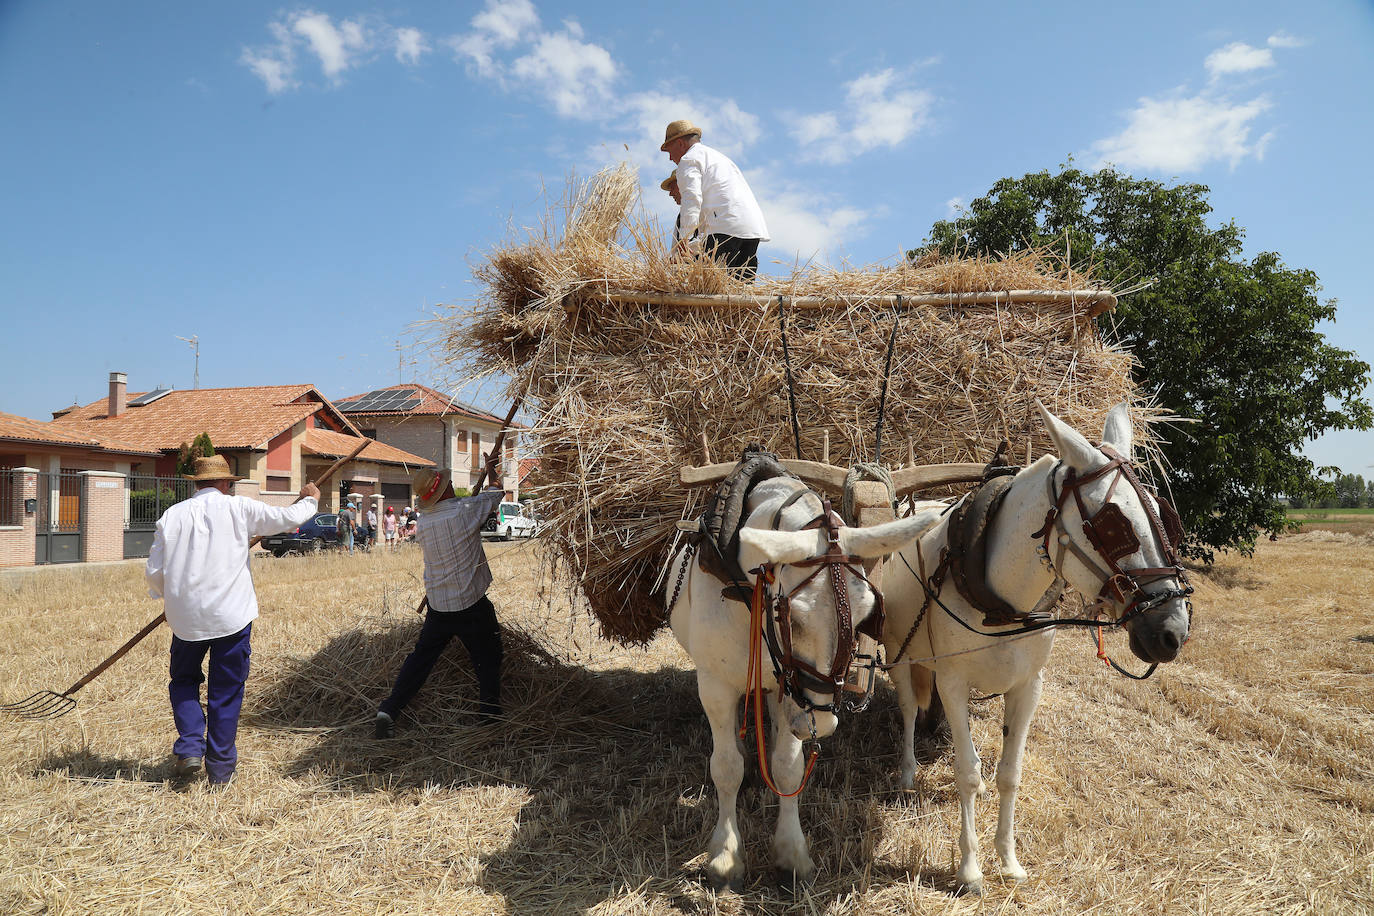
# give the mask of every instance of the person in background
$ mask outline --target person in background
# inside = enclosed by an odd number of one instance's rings
[[[346,547],[349,554],[353,554],[354,542],[355,516],[350,504],[345,502],[337,515],[336,529],[340,546]]]
[[[250,569],[250,538],[272,534],[302,525],[316,513],[319,490],[308,482],[293,505],[278,508],[248,497],[229,495],[235,477],[221,454],[195,459],[193,474],[186,476],[198,484],[194,496],[170,507],[159,520],[144,572],[151,597],[162,599],[167,622],[171,631],[169,696],[178,736],[173,747],[175,775],[189,778],[204,768],[210,784],[225,785],[232,779],[237,765],[236,735],[249,665],[252,622],[259,614]],[[200,683],[207,682],[205,710],[200,703]],[[208,680],[201,667],[209,654]]]
[[[769,240],[768,229],[753,193],[737,165],[726,155],[700,142],[702,131],[688,120],[676,120],[667,125],[662,149],[676,166],[675,175],[681,198],[676,252],[685,256],[689,239],[699,231],[704,238],[703,251],[720,262],[738,279],[752,283],[758,268],[757,250],[760,242]]]
[[[369,530],[370,540],[375,540],[377,528],[378,518],[375,505],[369,504],[366,515],[366,523]]]
[[[380,739],[393,738],[398,715],[422,687],[451,638],[457,636],[469,653],[478,685],[478,722],[488,725],[501,715],[500,694],[500,672],[503,650],[500,628],[492,604],[485,594],[493,578],[482,545],[480,527],[505,494],[498,486],[462,499],[454,495],[450,468],[419,471],[411,478],[418,506],[424,510],[424,519],[418,525],[418,539],[423,549],[426,617],[414,648],[403,662],[390,695],[379,706],[375,718],[374,735]]]
[[[386,545],[390,550],[395,550],[397,537],[397,519],[393,507],[387,506],[384,513],[382,521],[383,532]]]

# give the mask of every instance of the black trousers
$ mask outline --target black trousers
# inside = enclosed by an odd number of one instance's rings
[[[739,238],[722,234],[712,234],[707,236],[704,245],[704,251],[727,267],[735,277],[746,282],[754,282],[758,266],[757,250],[760,242],[757,238]]]
[[[479,702],[483,712],[496,712],[500,702],[500,671],[504,650],[493,604],[484,596],[463,611],[451,612],[429,609],[415,646],[402,665],[391,693],[379,706],[379,710],[395,718],[422,687],[448,643],[456,636],[469,652],[479,687]]]

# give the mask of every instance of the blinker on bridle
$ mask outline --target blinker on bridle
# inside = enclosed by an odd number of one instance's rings
[[[1059,492],[1055,492],[1055,473],[1051,473],[1047,479],[1051,504],[1042,527],[1030,536],[1042,540],[1036,552],[1058,577],[1062,575],[1064,553],[1069,550],[1103,582],[1090,608],[1100,610],[1117,602],[1125,607],[1114,623],[1121,625],[1173,599],[1184,599],[1191,619],[1191,602],[1186,601],[1194,591],[1176,552],[1183,535],[1183,525],[1176,511],[1163,496],[1152,495],[1160,510],[1155,512],[1148,492],[1135,474],[1131,462],[1104,444],[1098,448],[1108,459],[1107,464],[1082,477],[1069,467]],[[1123,569],[1118,561],[1140,550],[1142,544],[1121,508],[1110,500],[1122,478],[1136,491],[1153,535],[1159,541],[1167,566]],[[1064,528],[1063,508],[1072,493],[1087,538],[1106,568],[1075,544]],[[1111,473],[1115,473],[1101,506],[1095,514],[1088,511],[1081,489]],[[1145,586],[1171,577],[1182,586],[1148,593]],[[1050,561],[1049,540],[1056,529],[1062,533],[1054,560]]]

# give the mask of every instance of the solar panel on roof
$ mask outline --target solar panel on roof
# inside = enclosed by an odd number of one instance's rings
[[[400,411],[408,411],[417,408],[423,403],[423,399],[419,398],[413,398],[402,402],[392,409]]]
[[[423,404],[423,399],[416,397],[418,390],[414,388],[404,389],[380,389],[369,392],[356,399],[339,405],[341,412],[349,413],[366,412],[401,411],[411,410]]]
[[[127,403],[127,407],[139,407],[144,406],[155,401],[169,393],[175,389],[170,388],[159,388],[143,394],[135,398]]]

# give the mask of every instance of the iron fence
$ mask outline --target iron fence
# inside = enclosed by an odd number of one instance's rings
[[[17,526],[21,524],[21,507],[16,504],[16,496],[19,486],[18,474],[11,469],[0,469],[0,526]]]
[[[177,477],[160,477],[133,475],[128,477],[125,530],[153,530],[158,520],[166,509],[194,494],[197,482]]]

